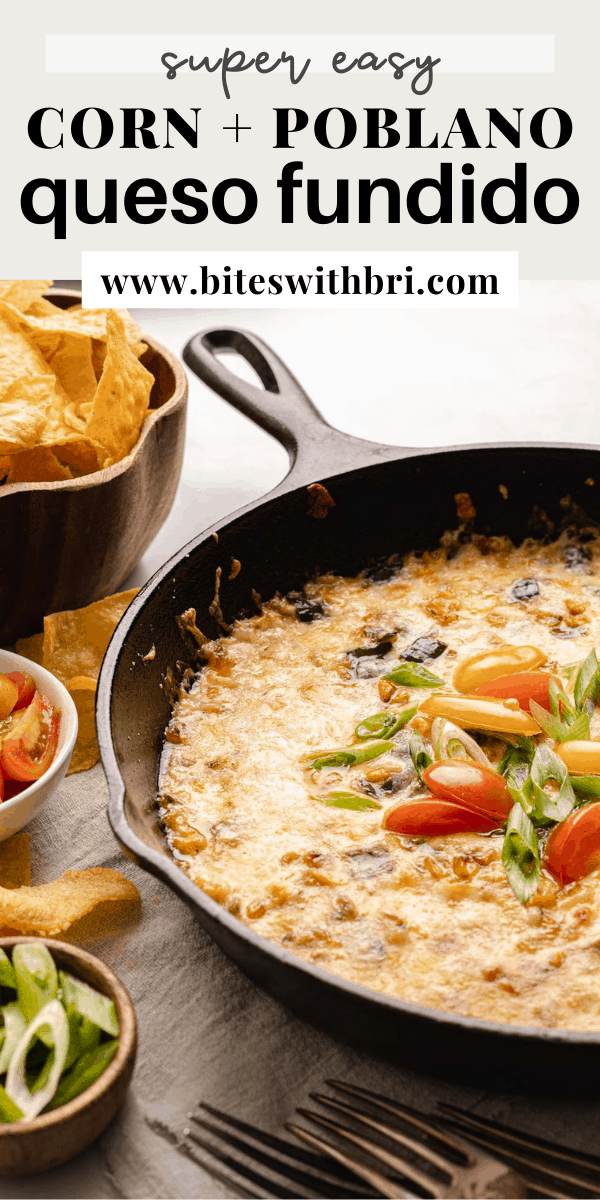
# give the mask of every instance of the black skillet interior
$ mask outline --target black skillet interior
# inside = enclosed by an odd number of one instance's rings
[[[257,337],[237,330],[212,330],[191,340],[184,353],[185,360],[210,386],[286,444],[293,464],[289,475],[271,495],[198,536],[160,569],[131,605],[112,639],[99,681],[97,717],[100,748],[110,790],[109,818],[124,851],[175,889],[191,905],[201,923],[236,962],[260,984],[308,1018],[369,1049],[425,1069],[524,1088],[565,1089],[570,1079],[578,1091],[599,1089],[600,1036],[502,1026],[419,1008],[357,987],[305,963],[258,936],[193,885],[168,854],[155,800],[164,729],[170,717],[171,681],[195,663],[193,648],[179,632],[175,617],[191,607],[204,634],[217,637],[220,629],[209,611],[215,595],[215,572],[222,567],[220,601],[224,621],[255,610],[257,592],[263,599],[301,587],[307,578],[320,571],[353,574],[383,556],[436,545],[443,532],[456,526],[456,492],[469,492],[477,512],[476,529],[487,534],[507,534],[516,542],[543,529],[542,509],[557,530],[565,518],[566,495],[598,519],[597,487],[591,486],[600,461],[594,448],[533,445],[466,447],[422,452],[361,442],[327,426],[283,365]],[[248,385],[225,368],[215,352],[235,349],[255,367],[264,388]],[[307,484],[323,481],[336,505],[319,519]],[[228,579],[232,557],[241,561],[241,570],[234,580]]]

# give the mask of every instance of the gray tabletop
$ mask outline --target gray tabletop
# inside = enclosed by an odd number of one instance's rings
[[[106,821],[106,787],[100,766],[66,780],[59,794],[31,825],[34,882],[55,878],[67,869],[103,864],[124,870],[140,888],[142,907],[122,928],[90,930],[86,946],[110,963],[132,994],[139,1018],[140,1048],[133,1082],[124,1111],[94,1146],[67,1166],[29,1179],[0,1182],[0,1197],[218,1197],[234,1195],[179,1151],[178,1140],[190,1110],[201,1098],[274,1132],[327,1076],[358,1082],[428,1110],[439,1098],[461,1104],[586,1150],[599,1143],[600,1103],[501,1094],[435,1080],[363,1055],[301,1021],[247,980],[198,927],[186,907],[169,890],[122,858]],[[600,443],[600,284],[587,282],[522,283],[520,310],[494,313],[342,312],[146,311],[135,313],[143,328],[178,354],[189,335],[208,325],[231,324],[250,328],[268,341],[292,369],[330,422],[358,436],[408,445],[538,439]],[[269,490],[286,471],[286,455],[278,445],[191,378],[186,452],[180,488],[170,517],[127,583],[141,585],[171,553],[205,526]]]

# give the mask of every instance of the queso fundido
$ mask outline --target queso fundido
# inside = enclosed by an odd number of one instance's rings
[[[587,1030],[600,1029],[597,946],[600,942],[600,721],[595,705],[600,689],[600,671],[594,648],[600,645],[600,541],[592,528],[547,545],[531,540],[517,549],[505,538],[446,536],[440,549],[394,560],[354,578],[320,576],[299,593],[269,601],[257,616],[234,622],[229,636],[208,643],[195,627],[193,610],[185,618],[207,661],[189,692],[181,695],[168,728],[161,777],[161,812],[170,845],[181,866],[204,891],[261,934],[308,961],[366,987],[428,1007],[503,1022]]]

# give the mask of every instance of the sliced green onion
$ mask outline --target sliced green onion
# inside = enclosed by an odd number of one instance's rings
[[[600,798],[600,777],[591,775],[570,775],[571,784],[576,794],[587,799],[595,799]]]
[[[508,775],[517,768],[523,765],[523,758],[519,748],[511,745],[507,745],[506,749],[498,765],[497,770],[500,775]]]
[[[410,687],[425,688],[442,687],[446,685],[446,681],[434,675],[421,665],[407,662],[398,666],[382,677],[398,685]]]
[[[79,1022],[79,1034],[80,1050],[81,1054],[87,1053],[95,1049],[99,1042],[101,1031],[99,1026],[87,1017],[80,1017]]]
[[[532,715],[545,733],[557,742],[561,743],[573,740],[587,740],[590,735],[588,713],[581,713],[569,724],[560,720],[556,715],[552,714],[532,699],[529,704]]]
[[[560,667],[562,673],[569,681],[576,671],[577,671],[580,664],[579,662],[573,662],[575,663],[565,664]]]
[[[387,736],[387,732],[391,728],[395,721],[394,715],[388,711],[385,711],[366,718],[357,725],[355,732],[355,736],[362,740],[368,740],[377,737]]]
[[[600,665],[595,650],[594,648],[581,664],[577,673],[574,686],[574,698],[577,709],[581,711],[585,702],[589,699],[595,704],[600,693]]]
[[[532,797],[532,792],[531,781],[529,776],[523,781],[518,778],[515,771],[510,771],[506,776],[507,787],[514,802],[519,804],[527,815],[532,815],[534,804]]]
[[[433,760],[427,749],[426,745],[420,734],[414,732],[411,736],[409,746],[411,757],[415,771],[420,776],[432,764]]]
[[[32,1095],[46,1087],[49,1081],[54,1061],[54,1051],[51,1049],[47,1051],[46,1058],[37,1076],[31,1082],[28,1073],[26,1077],[29,1088]],[[68,1055],[63,1070],[67,1068],[68,1060]],[[28,1055],[29,1062],[32,1055]],[[41,1047],[41,1042],[37,1044]]]
[[[369,738],[379,737],[390,739],[415,715],[419,706],[415,704],[400,710],[389,710],[364,719],[355,729],[355,736],[363,741]]]
[[[47,1002],[56,997],[58,989],[58,978],[55,963],[50,953],[43,944],[30,943],[15,946],[12,955],[12,963],[16,978],[17,1002],[27,1021],[31,1021]],[[49,1035],[44,1031],[39,1036],[45,1045],[50,1045]]]
[[[10,1098],[2,1085],[0,1085],[0,1121],[4,1123],[20,1121],[23,1117],[23,1113],[19,1107]]]
[[[22,1111],[23,1119],[30,1120],[39,1114],[55,1095],[66,1061],[69,1043],[69,1026],[64,1009],[58,1000],[52,999],[42,1008],[27,1026],[11,1058],[6,1078],[5,1090],[10,1098]],[[53,1046],[52,1063],[45,1086],[32,1094],[28,1089],[25,1075],[27,1054],[33,1038],[40,1035],[42,1030],[51,1034]]]
[[[551,713],[560,720],[562,713],[565,709],[572,709],[566,700],[564,689],[558,687],[557,683],[554,677],[550,677],[548,688],[548,694]]]
[[[116,1038],[103,1043],[89,1053],[82,1055],[75,1065],[61,1080],[54,1096],[47,1108],[51,1111],[65,1104],[76,1097],[88,1088],[100,1077],[114,1057],[117,1051],[119,1043]]]
[[[532,799],[532,815],[542,823],[560,822],[568,816],[575,804],[575,797],[566,766],[558,756],[552,752],[546,744],[542,743],[537,748],[531,768],[530,775],[523,789]],[[553,781],[559,785],[558,795],[551,797],[543,790],[545,783]]]
[[[562,738],[563,742],[578,740],[589,740],[591,735],[590,732],[589,717],[587,712],[581,712],[572,722],[568,727],[568,731]]]
[[[15,973],[9,958],[4,951],[0,947],[0,986],[5,986],[16,990],[16,982]]]
[[[509,743],[497,769],[499,774],[507,776],[525,766],[529,768],[535,755],[536,745],[530,737],[519,735],[513,735],[509,737],[505,734],[505,740]]]
[[[327,767],[350,766],[370,760],[396,748],[394,742],[379,740],[366,745],[356,746],[346,750],[334,751],[329,754],[317,757],[312,763],[313,769],[320,770]]]
[[[365,796],[349,792],[339,791],[328,793],[325,797],[312,795],[310,798],[326,805],[350,810],[363,811],[370,809],[380,809],[379,805],[371,799]]]
[[[62,1002],[66,1012],[69,1026],[69,1045],[64,1070],[68,1070],[70,1067],[80,1056],[83,1051],[81,1046],[79,1029],[80,1027],[80,1018],[73,1004],[66,1004],[63,998]]]
[[[27,1021],[17,1003],[13,1002],[5,1006],[0,1010],[3,1016],[5,1037],[0,1054],[0,1074],[6,1072],[10,1063],[13,1053],[22,1036],[27,1025]]]
[[[503,846],[502,859],[508,881],[517,899],[523,904],[530,900],[537,890],[540,879],[540,861],[538,840],[534,826],[519,803],[515,803],[509,815]]]
[[[84,982],[63,971],[59,971],[59,979],[65,1006],[73,1005],[77,1013],[91,1021],[110,1036],[118,1036],[119,1030],[118,1021],[114,1002]]]
[[[483,751],[472,737],[449,720],[442,718],[436,718],[433,722],[431,732],[431,739],[436,759],[468,757],[484,765],[490,769],[494,769]]]

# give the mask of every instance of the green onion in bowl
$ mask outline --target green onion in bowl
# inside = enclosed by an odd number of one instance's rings
[[[34,942],[15,945],[11,960],[0,947],[0,988],[3,1002],[0,1007],[0,1120],[7,1122],[30,1121],[41,1113],[53,1110],[78,1096],[99,1078],[117,1052],[119,1028],[114,1002],[65,970],[57,970],[53,957],[45,945]]]

